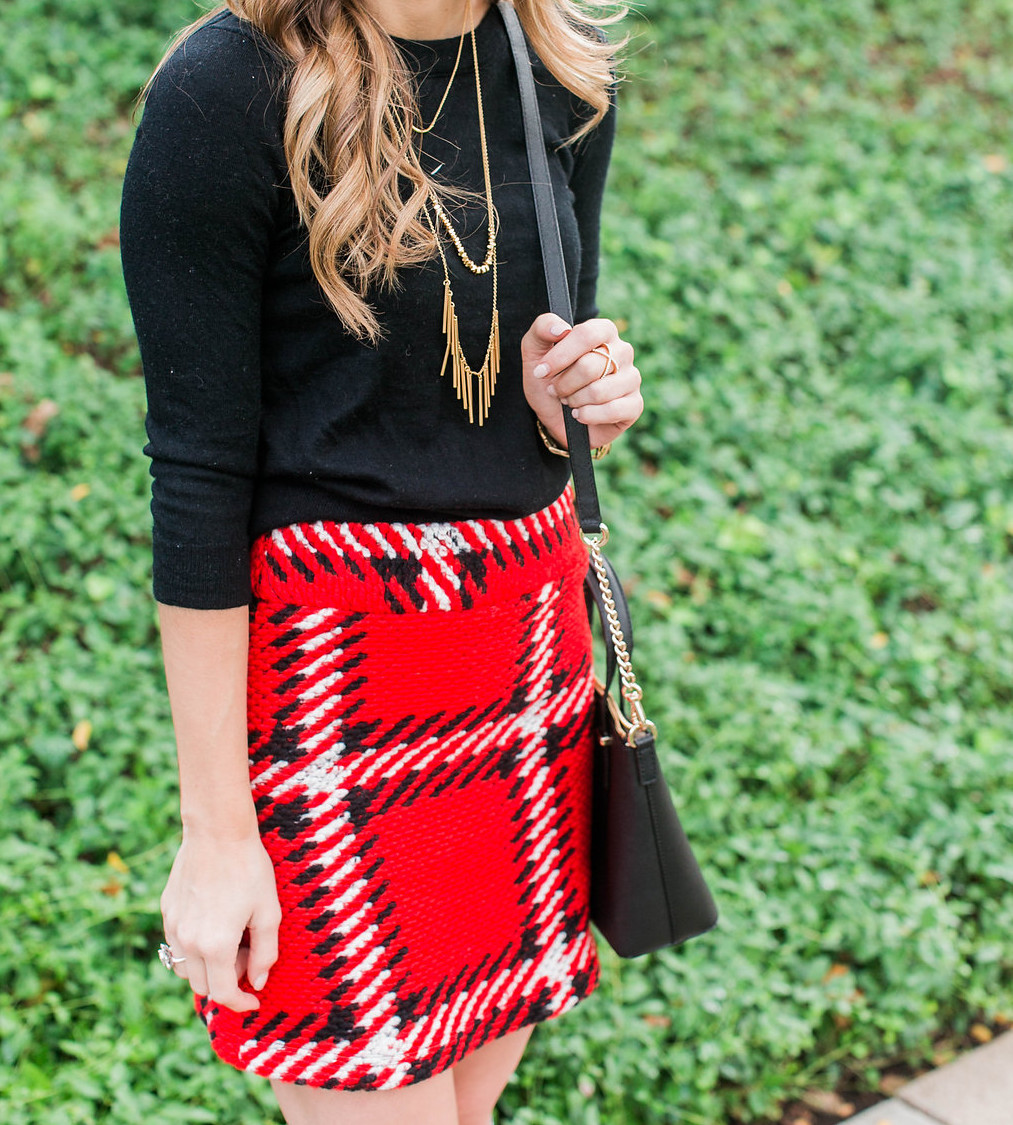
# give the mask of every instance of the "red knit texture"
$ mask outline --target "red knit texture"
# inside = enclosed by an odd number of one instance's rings
[[[263,536],[254,543],[248,700],[251,783],[264,842],[275,868],[283,914],[279,955],[255,1013],[238,1014],[197,996],[215,1051],[232,1065],[283,1081],[344,1089],[385,1089],[408,1085],[443,1071],[488,1040],[567,1011],[595,987],[599,970],[588,921],[592,678],[590,636],[581,588],[587,560],[568,492],[547,509],[523,519],[424,524],[296,524]]]

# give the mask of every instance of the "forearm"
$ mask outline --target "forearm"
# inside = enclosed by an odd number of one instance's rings
[[[196,610],[158,603],[163,655],[176,739],[179,767],[181,816],[185,832],[210,833],[233,840],[256,832],[256,816],[249,783],[247,747],[246,692],[248,638],[248,609],[244,606],[221,610]]]

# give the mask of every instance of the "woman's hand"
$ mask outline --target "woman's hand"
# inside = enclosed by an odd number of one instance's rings
[[[554,314],[546,313],[537,318],[521,341],[524,391],[528,402],[544,426],[561,446],[567,446],[561,404],[572,406],[576,419],[588,426],[591,447],[599,447],[608,444],[633,424],[641,414],[644,406],[640,391],[641,377],[635,365],[633,347],[620,338],[615,323],[606,319],[593,319],[571,327]]]
[[[255,991],[262,989],[278,954],[278,928],[281,916],[272,864],[256,831],[230,838],[216,833],[186,830],[161,898],[165,938],[174,956],[186,958],[173,967],[177,975],[188,980],[193,991],[239,1013],[259,1009],[259,998],[238,986],[244,972]]]

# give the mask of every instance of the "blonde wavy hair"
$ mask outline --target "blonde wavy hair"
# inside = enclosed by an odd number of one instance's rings
[[[377,317],[365,298],[370,284],[394,285],[398,267],[422,264],[436,252],[435,236],[421,214],[431,189],[450,196],[426,175],[411,144],[411,124],[418,122],[412,76],[394,42],[370,13],[366,0],[225,0],[181,31],[172,42],[139,96],[140,105],[167,58],[199,28],[226,9],[247,21],[272,40],[284,61],[287,96],[283,144],[300,220],[307,226],[311,266],[326,296],[345,326],[360,339],[376,342],[382,334]],[[589,113],[567,143],[575,142],[600,121],[609,107],[617,48],[597,30],[624,17],[626,6],[612,0],[513,0],[533,50],[559,82],[587,105]],[[400,188],[402,179],[412,190],[406,201]]]

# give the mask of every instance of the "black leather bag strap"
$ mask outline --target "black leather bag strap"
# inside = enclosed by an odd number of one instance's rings
[[[526,38],[511,0],[498,0],[498,7],[508,34],[518,77],[529,167],[550,310],[569,324],[573,325],[573,314],[560,234],[535,85]],[[582,530],[589,534],[598,534],[602,521],[593,468],[587,427],[573,418],[571,408],[562,406],[579,522]]]

